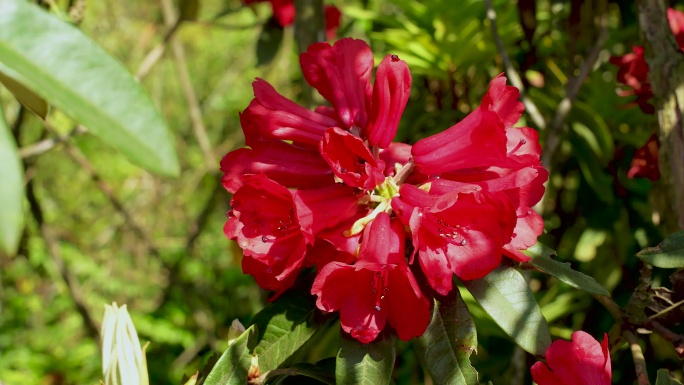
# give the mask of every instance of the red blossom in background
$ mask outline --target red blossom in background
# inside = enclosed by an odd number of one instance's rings
[[[546,352],[546,364],[537,361],[531,368],[533,380],[539,385],[610,385],[612,377],[611,370],[611,362],[607,336],[604,332],[604,338],[601,344],[587,333],[582,331],[577,331],[572,334],[572,341],[557,340],[553,342]]]
[[[647,178],[653,181],[659,180],[660,176],[658,158],[658,142],[657,135],[653,134],[649,139],[645,145],[638,149],[636,151],[627,174],[628,178],[633,178],[638,177]]]
[[[503,255],[522,262],[528,259],[519,251],[533,245],[543,230],[543,220],[530,208],[541,199],[548,174],[540,165],[540,148],[537,134],[533,129],[513,127],[523,110],[517,89],[507,86],[503,74],[494,79],[480,106],[458,124],[413,146],[393,141],[410,94],[411,77],[407,64],[395,55],[384,56],[371,83],[374,61],[370,47],[362,40],[342,39],[334,44],[314,43],[299,58],[305,79],[331,104],[308,110],[287,99],[262,79],[253,82],[255,98],[239,117],[248,147],[229,152],[221,162],[224,187],[234,195],[224,233],[244,250],[243,271],[254,276],[260,287],[280,293],[292,285],[303,267],[316,266],[317,274],[311,292],[317,296],[317,307],[326,312],[339,311],[342,328],[363,343],[372,342],[388,323],[404,341],[422,334],[429,323],[432,290],[445,296],[452,288],[453,273],[463,280],[481,278],[497,267]],[[433,289],[419,287],[414,273],[422,274]],[[409,269],[416,253],[421,269]]]
[[[296,11],[295,9],[294,0],[243,0],[243,4],[247,5],[259,2],[268,2],[271,4],[273,12],[273,16],[281,27],[286,27],[292,25],[295,20]],[[335,39],[341,20],[341,13],[339,9],[332,5],[325,5],[324,10],[326,37],[329,41]]]

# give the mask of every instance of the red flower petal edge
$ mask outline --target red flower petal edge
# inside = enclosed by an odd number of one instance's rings
[[[546,364],[537,361],[531,368],[532,379],[539,385],[577,385],[581,384],[604,385],[610,385],[612,377],[611,370],[611,362],[608,343],[608,336],[604,333],[604,342],[600,343],[586,332],[577,331],[572,334],[572,341],[557,340],[553,342],[546,352]]]

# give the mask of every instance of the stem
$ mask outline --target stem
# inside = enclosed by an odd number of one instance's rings
[[[651,385],[650,381],[649,381],[646,369],[646,364],[644,356],[640,346],[634,334],[630,331],[624,331],[623,334],[628,341],[633,358],[637,379],[639,385]]]
[[[396,174],[393,178],[394,182],[399,186],[405,182],[405,181],[411,173],[412,172],[415,165],[415,164],[412,158],[411,160],[402,167]]]
[[[654,320],[649,323],[653,330],[664,338],[669,342],[673,344],[675,351],[680,358],[684,357],[684,336],[678,334],[670,330]]]

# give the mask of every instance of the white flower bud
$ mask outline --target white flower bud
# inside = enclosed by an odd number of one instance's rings
[[[118,307],[116,303],[105,305],[105,313],[101,331],[102,344],[103,348],[102,362],[105,385],[149,385],[149,380],[144,349],[140,343],[135,328],[125,305]]]

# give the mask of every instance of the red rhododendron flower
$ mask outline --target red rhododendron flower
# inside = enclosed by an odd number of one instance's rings
[[[273,12],[273,16],[281,27],[286,27],[292,25],[295,20],[296,11],[295,9],[294,0],[243,0],[243,3],[247,5],[259,2],[268,2],[271,4]],[[341,13],[338,8],[332,5],[325,5],[324,10],[326,37],[329,40],[333,40],[336,36],[336,32],[340,25]]]
[[[501,76],[494,79],[479,108],[447,131],[422,140],[414,146],[393,141],[410,94],[411,78],[407,64],[394,55],[384,56],[371,83],[374,60],[368,44],[360,40],[342,39],[334,44],[314,43],[299,57],[305,79],[331,104],[308,110],[287,99],[262,79],[253,82],[255,97],[240,117],[247,147],[230,152],[221,161],[224,187],[233,194],[232,207],[224,231],[244,250],[243,271],[254,276],[260,287],[280,292],[292,285],[302,268],[316,266],[317,274],[311,292],[318,297],[317,306],[325,312],[339,311],[342,328],[363,343],[373,341],[388,323],[405,340],[422,335],[429,321],[431,289],[419,286],[413,271],[423,275],[435,291],[446,295],[452,288],[453,273],[465,280],[483,277],[498,266],[503,255],[522,262],[528,258],[519,251],[533,245],[543,229],[543,220],[530,208],[541,199],[548,174],[540,165],[540,149],[537,132],[529,128],[513,128],[523,110],[518,91]],[[417,254],[421,269],[409,269]],[[404,255],[407,243],[413,255]]]
[[[655,181],[660,178],[658,156],[658,139],[656,134],[653,134],[645,144],[641,148],[637,149],[631,163],[630,168],[626,174],[630,178],[640,177],[649,179]]]
[[[617,75],[617,80],[631,89],[619,91],[620,96],[628,96],[635,95],[636,97],[633,103],[641,108],[643,112],[650,114],[655,112],[654,108],[649,101],[653,95],[648,77],[648,66],[645,60],[643,47],[639,46],[634,46],[631,53],[618,57],[611,57],[610,62],[619,67]],[[684,13],[678,11],[672,8],[668,8],[667,15],[669,25],[681,50],[684,50]]]
[[[404,258],[404,227],[399,221],[391,221],[388,213],[381,213],[365,229],[358,261],[353,265],[336,262],[329,263],[317,276],[312,288],[312,293],[318,296],[317,306],[324,311],[340,311],[340,321],[343,329],[361,342],[366,343],[374,340],[387,322],[396,330],[400,339],[407,340],[422,335],[428,326],[430,315],[430,303],[422,293]]]
[[[534,382],[540,385],[583,385],[587,384],[598,385],[611,385],[611,363],[607,336],[604,332],[604,338],[601,344],[587,333],[582,331],[577,331],[572,334],[572,341],[557,340],[553,342],[546,352],[546,364],[538,362],[531,367],[531,371]]]

